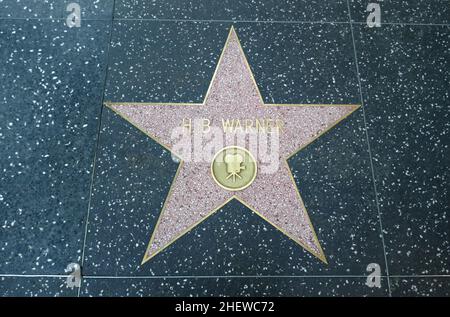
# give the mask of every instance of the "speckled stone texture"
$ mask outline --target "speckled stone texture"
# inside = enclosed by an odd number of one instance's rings
[[[76,3],[80,5],[82,19],[104,19],[109,20],[112,18],[113,0],[79,0],[75,1],[67,0],[0,0],[0,18],[15,19],[65,19],[70,12],[66,11],[67,5],[71,3]]]
[[[391,278],[392,295],[396,297],[450,297],[450,279],[444,276],[440,277],[427,276],[417,277],[408,277],[404,276],[402,277],[395,277]]]
[[[54,0],[32,0],[28,1],[6,0],[0,0],[0,18],[62,18],[62,1]]]
[[[187,3],[182,0],[173,0],[169,2],[162,0],[147,1],[143,0],[128,1],[124,0],[117,0],[116,4],[115,17],[122,19],[166,19],[189,20],[204,20],[261,21],[337,21],[343,22],[348,21],[346,0],[323,0],[319,1],[299,0],[283,0],[285,1],[271,0],[260,1],[254,0],[239,1],[233,0],[197,0]]]
[[[82,29],[69,29],[58,21],[42,20],[0,20],[0,45],[2,49],[2,62],[0,66],[0,171],[0,273],[31,274],[62,274],[68,263],[80,260],[82,248],[84,227],[89,198],[89,191],[101,103],[102,90],[105,72],[109,27],[107,23],[100,21],[86,22]]]
[[[71,289],[66,286],[66,277],[28,277],[23,276],[13,277],[8,277],[0,276],[0,294],[4,297],[73,297],[77,295],[77,289],[75,288]]]
[[[449,176],[449,147],[448,143],[450,131],[449,115],[450,59],[450,27],[436,26],[388,26],[367,32],[364,26],[356,27],[357,46],[370,141],[372,150],[375,178],[378,188],[380,209],[384,226],[387,257],[391,274],[450,274],[450,269]]]
[[[418,0],[372,1],[359,0],[348,0],[350,5],[351,10],[352,20],[358,22],[366,22],[368,13],[366,11],[368,3],[379,3],[381,10],[382,23],[407,23],[430,24],[450,24],[450,2],[447,0],[432,0],[434,1]]]
[[[111,65],[104,100],[130,102],[171,102],[202,103],[204,98],[231,25],[224,23],[216,23],[133,21],[115,21],[110,56]],[[355,104],[359,102],[358,84],[356,73],[350,26],[340,24],[315,24],[237,23],[238,31],[241,42],[265,103],[322,103]],[[299,49],[286,49],[292,46]],[[146,33],[147,37],[139,36]]]
[[[0,0],[0,263],[0,296],[77,296],[79,291],[66,288],[64,270],[69,262],[84,260],[81,296],[207,296],[218,295],[361,296],[449,296],[448,143],[450,5],[448,0],[371,1],[380,3],[382,10],[382,28],[369,28],[365,25],[367,0],[305,1],[278,0],[258,1],[238,0],[212,1],[78,0],[82,8],[82,29],[70,29],[65,26],[67,0]],[[122,102],[203,102],[230,26],[234,25],[265,103],[320,103],[361,104],[365,106],[287,161],[329,263],[325,265],[235,199],[141,267],[140,263],[178,166],[169,152],[106,107],[101,111],[101,99]],[[381,264],[381,288],[370,288],[365,285],[368,263]],[[359,70],[362,98],[356,64]],[[378,195],[375,200],[374,181]]]
[[[203,278],[148,278],[107,280],[99,278],[86,280],[85,285],[82,290],[81,296],[129,296],[136,297],[159,296],[199,296],[203,297],[216,296],[229,296],[244,297],[253,296],[257,297],[268,296],[285,296],[290,297],[294,296],[311,297],[325,296],[332,297],[377,296],[384,296],[387,291],[383,288],[370,288],[365,285],[365,279],[359,278],[334,278],[320,277],[316,278],[300,277],[296,278],[282,277],[272,277]]]

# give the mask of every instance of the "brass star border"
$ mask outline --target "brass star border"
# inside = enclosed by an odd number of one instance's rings
[[[297,239],[269,220],[259,212],[244,201],[235,194],[214,209],[209,211],[208,215],[181,232],[177,237],[156,252],[149,256],[147,255],[154,238],[157,229],[169,198],[172,192],[173,186],[184,163],[182,159],[173,152],[168,145],[164,144],[158,137],[152,135],[140,128],[135,124],[126,116],[115,110],[112,106],[117,105],[136,105],[149,106],[156,105],[187,106],[204,105],[210,93],[212,85],[216,77],[217,71],[223,57],[223,54],[233,32],[236,33],[234,26],[231,26],[228,36],[222,50],[206,94],[202,103],[142,102],[114,102],[106,101],[104,105],[137,129],[163,147],[173,155],[179,159],[179,165],[172,181],[166,198],[160,213],[144,255],[141,266],[155,256],[163,251],[174,243],[180,238],[204,221],[213,215],[231,201],[235,199],[259,216],[292,240],[324,263],[328,264],[326,257],[323,251],[302,199],[288,163],[290,158],[322,136],[361,107],[357,104],[286,104],[266,103],[265,104],[244,51],[240,42],[239,37],[236,36],[239,47],[244,57],[246,67],[257,90],[260,101],[263,106],[275,107],[284,106],[299,107],[306,106],[311,107],[315,106],[319,107],[330,106],[351,106],[355,108],[346,115],[342,117],[327,128],[322,131],[308,142],[286,157],[283,163],[287,165],[288,172],[300,202],[302,206],[305,210],[307,219],[314,236],[315,241],[320,251],[319,255],[312,251],[310,247]]]

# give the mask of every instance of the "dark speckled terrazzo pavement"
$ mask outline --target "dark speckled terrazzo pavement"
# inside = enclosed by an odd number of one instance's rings
[[[128,1],[118,0],[78,1],[82,9],[81,28],[66,27],[66,1],[0,1],[0,296],[427,296],[450,296],[449,154],[450,62],[450,1],[382,1],[382,27],[372,29],[365,24],[367,1],[354,0],[298,1],[285,0],[257,1]],[[265,103],[310,103],[363,104],[354,114],[288,160],[290,167],[329,264],[324,264],[235,199],[142,266],[142,258],[178,166],[168,151],[108,109],[101,102],[202,102],[231,25],[236,30]],[[67,289],[65,268],[71,261],[82,264],[83,279],[80,288]],[[372,262],[381,267],[381,288],[366,286],[367,267]]]

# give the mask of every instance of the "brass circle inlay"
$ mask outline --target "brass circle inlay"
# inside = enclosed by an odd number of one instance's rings
[[[257,164],[255,159],[251,153],[247,149],[236,146],[230,146],[222,149],[214,156],[211,166],[211,171],[213,178],[219,186],[227,190],[236,191],[244,189],[251,185],[255,178],[257,173]]]

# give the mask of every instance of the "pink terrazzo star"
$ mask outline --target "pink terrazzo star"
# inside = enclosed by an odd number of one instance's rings
[[[326,259],[309,218],[286,161],[290,156],[328,130],[359,107],[355,105],[278,105],[264,104],[234,29],[232,26],[227,40],[204,102],[200,104],[148,103],[107,103],[107,106],[182,159],[170,191],[167,197],[143,260],[143,264],[234,198],[238,200],[326,264]],[[183,160],[183,153],[176,153],[175,144],[172,134],[175,128],[179,127],[185,118],[207,118],[217,123],[223,118],[239,119],[254,118],[274,118],[283,122],[283,128],[279,135],[279,167],[275,173],[265,173],[259,172],[251,185],[240,191],[229,191],[219,186],[213,179],[210,168],[211,162]],[[224,146],[235,145],[229,137]]]

